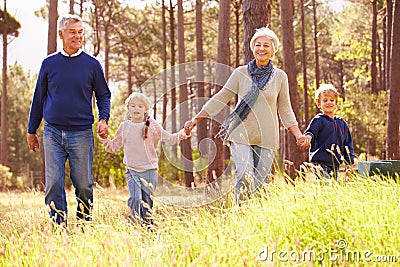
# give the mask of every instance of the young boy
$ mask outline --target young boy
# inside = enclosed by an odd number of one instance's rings
[[[301,147],[310,148],[309,153],[309,159],[317,168],[322,171],[322,177],[328,178],[333,176],[337,181],[337,172],[340,165],[344,162],[348,169],[354,162],[354,153],[352,139],[348,125],[345,120],[338,116],[335,116],[335,110],[337,107],[338,93],[335,87],[330,84],[321,84],[315,94],[316,105],[320,109],[322,113],[317,114],[311,121],[304,133],[303,143],[300,144]],[[317,177],[321,179],[321,175],[317,173]]]

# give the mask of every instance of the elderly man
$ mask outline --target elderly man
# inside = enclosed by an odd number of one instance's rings
[[[50,55],[43,60],[38,77],[29,115],[27,141],[30,149],[35,152],[39,147],[38,139],[36,134],[43,118],[44,120],[43,143],[44,149],[46,181],[45,202],[50,208],[50,216],[57,224],[67,223],[67,204],[64,186],[65,180],[65,165],[68,158],[70,169],[70,178],[75,188],[75,192],[78,204],[76,217],[80,219],[91,220],[91,211],[93,203],[93,184],[92,169],[94,149],[92,126],[94,119],[92,107],[92,95],[94,91],[99,112],[99,119],[96,129],[99,136],[107,136],[108,132],[107,122],[110,115],[110,100],[111,94],[105,79],[103,70],[99,61],[81,50],[84,32],[81,17],[69,14],[58,18],[58,33],[63,45],[62,50]]]

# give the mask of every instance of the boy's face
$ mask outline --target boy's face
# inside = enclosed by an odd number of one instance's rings
[[[336,108],[337,108],[337,97],[334,95],[328,92],[324,92],[320,94],[319,103],[318,101],[317,106],[323,113],[323,114],[327,115],[331,117],[334,117],[334,113]]]
[[[136,122],[143,122],[144,120],[145,113],[147,112],[146,107],[146,105],[140,99],[133,97],[129,103],[128,107],[128,111],[130,115],[131,119],[131,121]]]

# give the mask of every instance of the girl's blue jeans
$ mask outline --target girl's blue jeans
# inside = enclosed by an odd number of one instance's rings
[[[50,207],[50,215],[53,220],[59,224],[67,221],[67,204],[65,188],[65,165],[67,160],[69,160],[70,174],[70,178],[72,183],[75,188],[75,193],[78,204],[76,216],[79,219],[91,220],[91,212],[93,204],[93,189],[92,187],[94,183],[92,175],[93,156],[94,146],[92,129],[77,131],[65,131],[59,130],[45,122],[43,136],[45,164],[46,191],[45,192],[45,204]]]
[[[264,183],[268,184],[270,181],[268,175],[271,171],[272,165],[274,158],[273,150],[253,145],[249,145],[231,142],[231,150],[232,158],[235,164],[236,181],[235,182],[234,194],[236,203],[238,203],[246,197],[249,197],[251,192],[258,189]],[[251,178],[250,182],[247,178]]]
[[[126,169],[126,177],[129,191],[130,195],[129,199],[127,200],[127,204],[131,210],[131,214],[130,218],[131,220],[140,224],[144,222],[148,224],[152,224],[152,219],[148,215],[149,210],[153,209],[153,200],[154,192],[156,188],[158,179],[158,174],[156,169],[153,169],[142,172],[138,172],[131,169]]]

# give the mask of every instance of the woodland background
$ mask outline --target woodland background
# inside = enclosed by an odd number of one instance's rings
[[[170,132],[176,132],[203,104],[202,99],[210,97],[219,90],[229,74],[227,70],[246,63],[252,58],[248,43],[256,28],[268,25],[276,32],[281,41],[281,48],[274,60],[274,64],[288,73],[292,105],[302,131],[317,112],[313,96],[320,83],[333,83],[341,92],[339,115],[346,119],[353,135],[355,154],[360,160],[377,159],[400,159],[399,138],[400,106],[400,0],[388,1],[369,0],[345,1],[346,5],[340,10],[334,10],[329,1],[321,0],[300,1],[288,0],[273,1],[247,0],[158,0],[142,9],[131,4],[135,1],[113,0],[70,0],[70,13],[81,15],[85,23],[85,40],[84,49],[98,58],[104,66],[105,76],[113,90],[112,110],[109,124],[112,137],[124,116],[123,101],[133,91],[143,91],[155,102],[153,114]],[[7,45],[15,39],[21,26],[16,18],[5,11],[8,0],[4,0],[0,18],[0,30],[2,35],[3,53],[1,104],[1,141],[0,190],[44,186],[43,154],[29,151],[26,141],[27,118],[37,75],[25,72],[18,63],[7,65]],[[183,142],[177,147],[163,147],[160,151],[160,175],[167,179],[188,187],[200,183],[207,183],[230,174],[229,152],[219,141],[212,138],[219,127],[217,120],[207,120],[198,126],[191,139]],[[102,186],[121,186],[125,183],[122,151],[116,154],[107,154],[95,138],[94,180]],[[306,152],[296,147],[294,138],[281,128],[281,147],[277,154],[275,169],[286,171],[288,177],[298,177],[301,163],[307,160]],[[48,54],[57,51],[57,34],[58,0],[49,0],[47,6],[33,12],[49,21],[48,42]],[[205,80],[208,62],[218,63],[213,70],[216,74],[213,80]],[[208,148],[200,154],[197,144],[205,138],[211,140]],[[184,156],[183,166],[173,166],[171,157],[179,161]],[[196,169],[197,160],[204,161],[207,168]],[[206,152],[215,149],[215,157],[210,158]],[[193,68],[192,62],[206,62]]]

